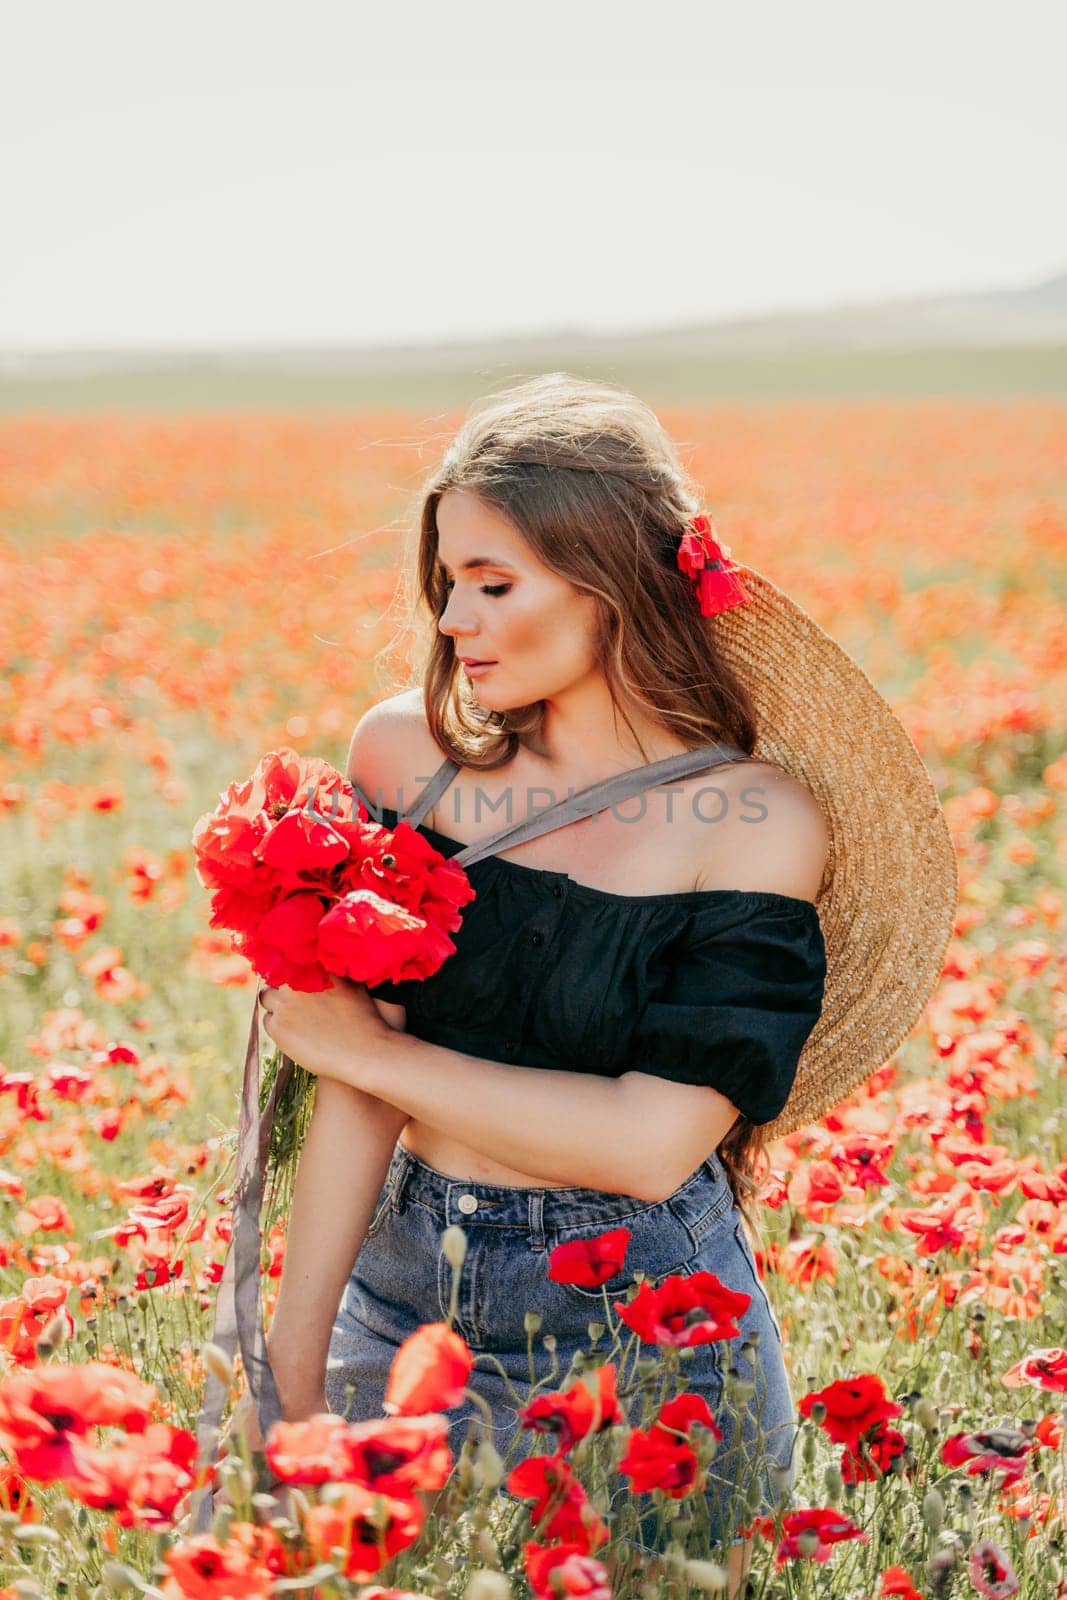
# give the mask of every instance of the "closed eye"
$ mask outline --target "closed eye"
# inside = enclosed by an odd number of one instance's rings
[[[485,594],[496,597],[500,596],[508,592],[512,586],[509,584],[502,584],[491,586],[481,586],[479,591]],[[446,590],[450,590],[454,585],[454,580],[449,579],[444,581]]]

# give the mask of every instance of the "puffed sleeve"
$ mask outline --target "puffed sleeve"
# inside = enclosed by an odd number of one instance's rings
[[[681,934],[662,951],[662,974],[638,1020],[630,1069],[676,1081],[714,1087],[755,1123],[771,1122],[785,1107],[803,1047],[821,1013],[826,973],[826,954],[821,924],[813,903],[747,892],[726,911],[720,898],[692,914]]]

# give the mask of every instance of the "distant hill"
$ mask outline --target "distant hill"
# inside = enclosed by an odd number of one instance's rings
[[[1067,271],[1025,288],[897,298],[642,330],[599,333],[576,327],[490,338],[331,346],[266,345],[249,348],[168,348],[0,351],[0,372],[9,377],[68,377],[117,372],[187,370],[191,367],[321,373],[439,370],[500,361],[568,364],[609,356],[612,360],[683,357],[694,359],[718,354],[767,356],[820,351],[890,351],[1067,345]]]
[[[497,381],[558,368],[631,386],[653,403],[771,403],[794,398],[878,398],[935,396],[995,399],[1016,396],[1067,397],[1067,271],[1027,287],[905,297],[604,334],[573,326],[483,339],[442,339],[401,344],[0,351],[0,413],[115,410],[152,411],[446,408],[467,404]]]

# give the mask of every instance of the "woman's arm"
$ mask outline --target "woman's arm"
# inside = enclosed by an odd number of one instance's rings
[[[288,1224],[282,1276],[266,1343],[286,1421],[296,1421],[326,1409],[325,1374],[331,1331],[347,1281],[365,1237],[400,1132],[408,1119],[408,1114],[336,1079],[318,1078],[315,1105],[300,1156]]]
[[[654,1203],[670,1195],[721,1141],[739,1115],[737,1108],[714,1088],[678,1083],[633,1071],[617,1079],[495,1062],[429,1043],[409,1033],[395,1033],[371,1050],[349,1051],[333,1070],[367,1094],[517,1170],[554,1183],[586,1186],[633,1196]]]

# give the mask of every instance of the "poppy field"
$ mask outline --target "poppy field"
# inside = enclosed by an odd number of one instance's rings
[[[214,1300],[230,1238],[239,1087],[256,979],[210,916],[190,842],[195,822],[268,751],[284,747],[340,768],[361,712],[408,683],[401,545],[419,479],[445,448],[461,415],[12,416],[0,430],[0,1600],[127,1595],[209,1600],[291,1594],[446,1600],[639,1600],[727,1593],[723,1554],[701,1547],[700,1489],[715,1460],[716,1419],[685,1387],[685,1342],[724,1336],[730,1305],[693,1279],[639,1285],[600,1317],[583,1365],[524,1398],[522,1453],[504,1462],[477,1437],[450,1451],[443,1424],[478,1372],[448,1321],[427,1326],[398,1354],[381,1423],[322,1416],[279,1424],[266,1444],[281,1500],[260,1486],[261,1463],[230,1438],[209,1533],[193,1531],[189,1500],[206,1483],[195,1432],[208,1372],[243,1390],[211,1339]],[[863,666],[905,723],[940,792],[958,855],[961,896],[940,982],[914,1032],[853,1097],[769,1150],[758,1267],[782,1328],[798,1420],[795,1490],[777,1517],[747,1515],[749,1600],[927,1600],[975,1596],[1067,1600],[1067,480],[1067,416],[1058,402],[807,403],[660,412],[731,550],[797,598]],[[623,1548],[634,1519],[608,1481],[648,1495],[676,1536],[667,1556],[644,1563]],[[594,1290],[625,1255],[625,1239],[607,1230],[597,1253],[552,1264]],[[268,1323],[285,1256],[285,1217],[264,1215],[263,1302]],[[463,1264],[462,1229],[441,1244],[454,1272]],[[552,1340],[530,1306],[530,1341]]]

